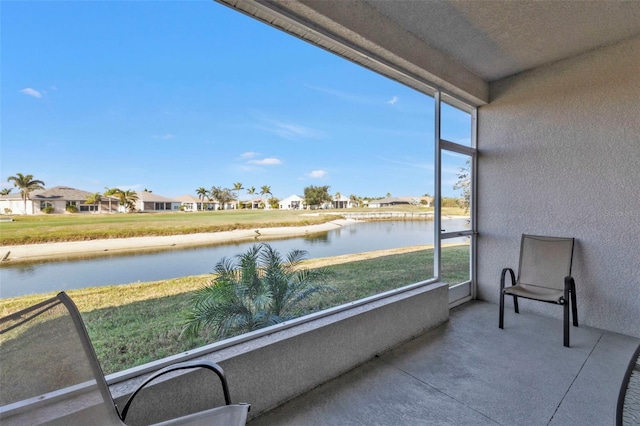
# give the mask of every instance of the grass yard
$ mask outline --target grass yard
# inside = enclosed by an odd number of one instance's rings
[[[163,281],[73,290],[67,292],[79,307],[104,370],[108,374],[214,342],[205,332],[194,340],[181,339],[180,334],[192,291],[208,283],[212,275],[202,275]],[[329,266],[334,273],[331,283],[337,291],[315,296],[301,315],[359,299],[433,277],[433,250],[420,250],[407,253],[386,256]],[[442,262],[446,267],[443,279],[447,282],[454,283],[468,279],[469,263],[468,256],[469,246],[443,247]],[[4,316],[44,299],[48,295],[38,295],[0,300],[0,315]]]
[[[433,211],[434,209],[414,206],[394,206],[390,207],[371,209],[366,208],[312,211],[270,210],[254,210],[248,209],[221,211],[197,212],[94,214],[11,215],[13,221],[0,222],[0,246],[30,244],[53,242],[94,240],[99,239],[173,235],[285,226],[304,226],[324,223],[335,219],[344,213],[371,212],[383,213],[391,211],[412,213]],[[459,208],[443,208],[443,215],[465,215],[464,210]]]
[[[13,222],[0,222],[0,245],[14,245],[55,242],[150,236],[177,235],[208,232],[216,232],[243,229],[288,226],[303,226],[324,223],[335,219],[336,215],[326,215],[312,216],[299,211],[277,210],[229,210],[231,211],[197,212],[106,214],[77,214],[13,216]]]

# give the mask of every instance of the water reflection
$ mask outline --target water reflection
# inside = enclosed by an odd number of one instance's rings
[[[106,285],[162,280],[191,275],[210,273],[215,263],[224,256],[230,257],[245,251],[256,242],[233,243],[229,244],[165,251],[115,255],[89,259],[74,259],[27,264],[3,265],[0,269],[0,297],[11,297],[28,294]],[[364,222],[346,226],[328,232],[268,242],[282,254],[294,249],[308,250],[309,258],[325,257],[433,243],[433,221],[402,221],[382,222]],[[467,221],[461,220],[461,225]]]

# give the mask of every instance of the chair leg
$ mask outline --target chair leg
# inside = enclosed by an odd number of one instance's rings
[[[578,328],[578,324],[577,303],[577,299],[574,280],[572,278],[571,283],[571,300],[573,319],[573,325]]]
[[[564,342],[564,346],[566,347],[570,347],[569,326],[569,303],[568,301],[563,305],[564,311]]]
[[[499,328],[502,329],[504,328],[504,294],[501,289],[500,294],[500,298],[499,317]]]
[[[564,292],[563,315],[564,337],[564,347],[570,347],[569,326],[569,317],[570,291],[570,286],[569,277],[565,278]]]
[[[513,301],[515,313],[519,313],[518,299],[517,296],[514,295],[513,297]]]

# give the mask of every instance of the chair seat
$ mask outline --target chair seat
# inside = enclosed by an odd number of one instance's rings
[[[157,423],[153,426],[183,425],[196,426],[222,426],[245,425],[250,405],[246,404],[232,404],[218,407],[159,423]]]
[[[526,298],[561,304],[563,303],[563,291],[554,289],[529,285],[523,284],[519,284],[514,286],[505,287],[504,294],[512,295]]]

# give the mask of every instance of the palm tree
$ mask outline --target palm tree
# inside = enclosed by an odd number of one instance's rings
[[[233,190],[237,191],[236,192],[237,203],[236,204],[236,209],[240,208],[239,207],[240,202],[239,199],[239,191],[243,189],[242,183],[238,182],[233,184]]]
[[[256,190],[253,186],[247,189],[247,193],[252,196],[255,194]],[[251,210],[253,207],[253,199],[251,201]],[[254,197],[250,197],[252,198]]]
[[[118,188],[111,188],[105,187],[105,191],[102,195],[109,197],[108,199],[109,203],[109,213],[113,212],[112,211],[112,196],[118,196],[116,195],[122,191]]]
[[[98,211],[97,205],[100,203],[102,196],[99,192],[96,192],[96,193],[88,195],[85,200],[85,203],[94,205],[96,207],[95,211]]]
[[[18,173],[14,176],[8,177],[7,181],[9,182],[13,181],[15,187],[19,188],[22,198],[24,202],[24,214],[27,214],[27,201],[29,198],[29,193],[35,190],[39,190],[44,189],[44,182],[40,180],[33,179],[33,175],[29,174],[24,176],[22,173]]]
[[[311,270],[298,267],[308,254],[302,250],[292,250],[284,260],[276,249],[265,243],[253,246],[244,253],[231,258],[223,258],[214,266],[215,277],[210,284],[196,291],[191,299],[192,307],[187,316],[183,333],[190,337],[196,336],[204,329],[210,329],[217,339],[233,336],[279,323],[303,315],[311,310],[305,303],[313,294],[334,289],[325,284],[331,275],[327,268]]]
[[[350,202],[351,200],[352,205],[355,205],[355,207],[359,207],[359,202],[358,198],[355,194],[351,194],[349,197]]]
[[[0,190],[0,195],[9,195],[11,192],[11,188],[4,188]]]
[[[270,186],[266,185],[264,185],[261,187],[261,191],[260,194],[264,196],[268,195],[272,195]],[[266,202],[265,205],[266,207]]]
[[[136,192],[132,190],[119,190],[115,195],[119,197],[120,201],[120,205],[124,206],[129,213],[135,211],[135,205],[138,200],[138,196]]]
[[[204,210],[204,199],[208,197],[209,193],[209,192],[206,188],[202,187],[200,187],[196,189],[196,193],[201,201],[202,205],[202,209]]]

